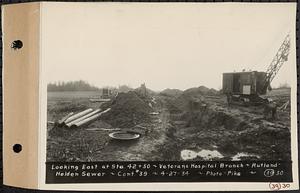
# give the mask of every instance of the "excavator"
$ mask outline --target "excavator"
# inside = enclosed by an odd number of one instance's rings
[[[263,96],[268,92],[266,91],[271,90],[271,83],[274,78],[284,63],[288,60],[288,56],[290,51],[290,36],[288,33],[273,59],[265,72],[250,71],[223,73],[223,83],[222,88],[223,92],[227,97],[228,103],[237,103],[245,105],[255,105],[268,104],[271,100]]]

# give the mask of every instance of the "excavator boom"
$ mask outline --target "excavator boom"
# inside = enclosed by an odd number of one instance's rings
[[[266,75],[261,92],[261,93],[265,93],[270,85],[270,84],[282,66],[284,62],[288,60],[288,57],[290,49],[290,35],[288,34],[285,38],[278,51],[273,59],[266,72]]]

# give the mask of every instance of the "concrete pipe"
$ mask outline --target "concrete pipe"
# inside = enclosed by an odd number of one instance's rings
[[[74,115],[70,117],[66,120],[65,121],[64,123],[66,124],[76,119],[78,119],[78,118],[83,116],[93,111],[93,110],[94,109],[90,108],[88,109],[87,109]]]
[[[106,110],[94,115],[87,118],[81,121],[77,122],[70,127],[73,128],[79,127],[86,124],[91,122],[92,121],[93,121],[98,118],[105,113],[108,113],[106,112],[110,111],[111,108],[110,108],[106,109]]]
[[[81,121],[98,113],[102,110],[101,109],[97,109],[81,117],[79,117],[79,118],[72,121],[66,124],[67,127],[70,127],[76,123]]]

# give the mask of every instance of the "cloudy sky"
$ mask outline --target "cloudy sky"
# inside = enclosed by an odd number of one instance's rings
[[[296,62],[294,39],[296,5],[292,4],[267,4],[261,3],[257,4],[205,3],[174,4],[168,3],[157,4],[150,3],[61,3],[61,7],[51,3],[44,3],[42,14],[42,62],[47,78],[47,82],[78,80],[85,80],[96,86],[116,86],[125,84],[136,88],[145,81],[147,87],[157,91],[167,88],[176,88],[183,89],[203,85],[211,88],[220,89],[222,84],[222,72],[228,72],[246,70],[252,70],[265,71],[273,58],[286,35],[290,32],[292,39],[289,60],[282,67],[272,83],[273,88],[283,83],[291,83],[291,74],[296,73],[294,69]]]

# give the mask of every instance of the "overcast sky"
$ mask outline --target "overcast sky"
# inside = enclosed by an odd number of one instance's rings
[[[147,87],[155,91],[171,88],[185,89],[202,85],[220,90],[222,83],[222,73],[246,69],[265,71],[273,58],[286,35],[290,32],[292,37],[292,46],[288,61],[282,67],[272,83],[273,88],[282,83],[290,83],[290,78],[296,62],[294,39],[295,25],[295,4],[272,4],[268,3],[250,4],[213,3],[194,4],[119,3],[61,3],[60,7],[53,3],[45,3],[42,13],[42,61],[48,82],[78,80],[85,80],[96,86],[116,86],[125,84],[136,88],[145,81]]]

